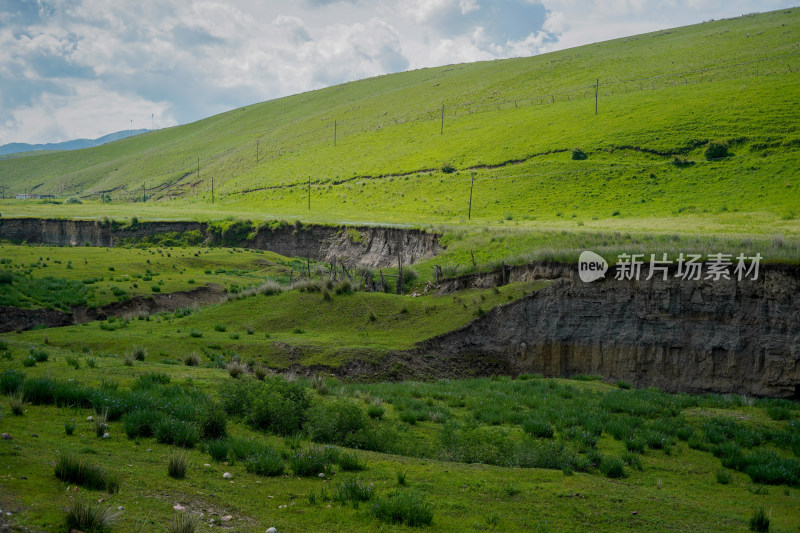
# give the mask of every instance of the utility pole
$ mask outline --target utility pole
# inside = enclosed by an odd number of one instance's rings
[[[595,113],[597,116],[598,112],[598,102],[599,82],[599,77],[596,81],[595,88]]]
[[[444,111],[445,107],[443,102],[441,110],[441,118],[440,135],[444,134],[443,133],[444,117]]]
[[[309,175],[308,180],[308,208],[310,211],[311,205],[311,179]]]
[[[144,182],[142,186],[143,194],[142,201],[145,202],[146,202],[147,197],[146,196],[146,189],[145,184]]]
[[[472,172],[471,186],[470,191],[469,203],[468,220],[472,219],[471,218],[471,208],[473,192],[475,177],[475,172]]]

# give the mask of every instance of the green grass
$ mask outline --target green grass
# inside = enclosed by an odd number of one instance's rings
[[[776,531],[790,530],[798,519],[798,488],[784,483],[765,492],[748,473],[720,465],[713,451],[719,438],[739,443],[745,457],[767,447],[783,461],[797,460],[791,446],[800,410],[789,402],[709,395],[671,395],[652,390],[625,390],[597,381],[555,380],[526,376],[525,380],[496,379],[450,380],[433,383],[341,383],[329,379],[329,394],[319,395],[307,378],[298,381],[313,405],[333,405],[345,399],[363,411],[379,399],[386,410],[383,419],[365,419],[365,428],[377,435],[371,446],[387,448],[384,452],[315,447],[305,434],[291,440],[252,428],[236,414],[228,419],[228,433],[223,452],[212,452],[212,444],[184,451],[189,464],[212,466],[193,469],[180,481],[166,476],[165,468],[174,448],[146,434],[129,440],[122,429],[128,418],[109,416],[110,439],[96,439],[92,423],[78,421],[72,437],[64,437],[62,426],[66,416],[79,421],[96,412],[90,405],[68,404],[57,408],[55,397],[26,405],[26,416],[0,418],[1,429],[16,438],[3,442],[0,452],[17,473],[4,480],[4,491],[22,506],[14,519],[30,527],[53,531],[63,522],[70,496],[53,476],[53,449],[73,449],[73,454],[97,468],[119,475],[121,488],[109,503],[125,507],[119,518],[119,530],[135,529],[137,524],[169,523],[176,501],[192,510],[196,505],[232,514],[234,530],[277,528],[282,531],[298,531],[324,527],[330,530],[374,530],[385,520],[410,524],[432,512],[431,531],[458,531],[487,524],[495,512],[503,530],[581,530],[590,519],[593,529],[613,532],[622,523],[634,529],[746,530],[753,508],[770,508],[771,528]],[[103,370],[69,366],[61,348],[51,348],[49,363],[31,368],[19,388],[34,391],[26,383],[54,372],[63,380],[79,378],[85,391],[103,390],[102,401],[114,406],[115,398],[138,398],[130,408],[147,399],[173,416],[198,418],[196,397],[218,398],[220,384],[233,382],[224,369],[167,365],[148,359],[134,367],[126,367],[119,358],[103,357]],[[686,426],[709,450],[700,450],[677,438],[670,453],[645,447],[642,454],[625,454],[623,443],[609,433],[616,420],[631,428],[657,429],[676,436]],[[561,458],[572,458],[573,466],[541,463],[546,468],[507,466],[509,454],[530,463],[537,448],[519,448],[529,438],[537,447],[553,441],[547,456],[560,449]],[[551,421],[554,437],[527,438],[521,428],[530,412]],[[280,478],[280,483],[266,485],[264,475],[274,472],[263,458],[267,449],[278,464],[283,456],[288,457],[286,471],[302,475]],[[411,425],[399,421],[401,411],[447,412],[446,423],[425,418]],[[0,382],[10,383],[22,367],[18,360],[2,360]],[[341,473],[356,455],[361,468],[357,479]],[[775,420],[768,414],[779,407],[789,410],[788,420]],[[716,482],[720,468],[729,473],[727,485]],[[221,478],[225,471],[234,473],[234,485]],[[586,433],[599,436],[593,444],[586,444]],[[321,472],[335,480],[327,485],[317,474]],[[361,500],[360,489],[370,492],[370,501]],[[230,463],[211,462],[211,453]],[[611,481],[621,468],[627,477]],[[28,437],[31,427],[37,428],[38,438]],[[313,494],[315,498],[299,499],[298,495]]]
[[[546,282],[513,283],[495,290],[471,290],[452,295],[414,298],[389,294],[359,292],[334,296],[327,302],[317,292],[286,291],[272,296],[256,295],[205,307],[188,315],[178,317],[173,313],[160,314],[150,320],[108,321],[7,335],[8,340],[42,342],[46,336],[50,345],[77,350],[87,347],[94,353],[115,353],[129,351],[136,347],[147,351],[149,358],[167,358],[182,362],[187,353],[203,354],[202,365],[222,357],[227,364],[239,357],[244,361],[261,362],[274,367],[285,367],[289,362],[284,348],[286,344],[303,347],[303,354],[298,363],[308,366],[318,364],[336,367],[356,356],[374,360],[389,350],[410,349],[417,342],[457,328],[476,318],[479,308],[484,310],[520,297],[544,286]],[[243,323],[250,323],[257,331],[270,331],[270,338],[266,341],[256,335],[245,335],[233,340],[227,332],[215,331],[215,325],[232,329]],[[369,320],[370,312],[381,318],[375,321]],[[299,331],[296,324],[304,325]]]
[[[113,203],[55,204],[15,201],[0,202],[3,215],[106,216],[153,219],[296,218],[312,221],[366,221],[388,223],[466,223],[472,172],[475,176],[471,224],[555,224],[564,228],[606,229],[666,226],[692,232],[705,220],[725,233],[767,232],[797,235],[800,203],[795,172],[798,150],[797,72],[800,68],[795,51],[800,11],[793,9],[695,25],[526,58],[441,67],[374,78],[253,105],[183,126],[156,131],[92,149],[0,160],[0,176],[14,190],[34,178],[44,182],[42,193],[61,186],[64,193],[90,197],[98,191],[118,188]],[[204,176],[215,176],[216,203],[210,204],[210,182],[195,183],[194,168],[199,153]],[[725,141],[730,157],[708,161],[705,154],[710,141]],[[159,187],[146,204],[129,202],[141,196],[141,175],[148,175],[148,187]],[[592,82],[601,79],[599,113],[595,116]],[[439,134],[441,104],[445,105],[445,134]],[[311,180],[312,211],[306,209],[308,176]],[[584,161],[571,158],[577,146],[588,156]],[[263,148],[260,163],[255,162],[255,141]],[[767,227],[754,228],[753,218],[765,220]],[[337,121],[337,145],[333,146],[333,121]]]
[[[0,305],[23,307],[48,307],[67,310],[74,305],[98,306],[138,296],[148,297],[153,293],[151,280],[160,283],[158,291],[168,293],[193,290],[202,285],[215,284],[229,290],[258,285],[269,279],[288,281],[292,260],[271,252],[240,249],[196,248],[114,248],[27,246],[19,246],[0,243],[0,258],[4,261],[3,268],[14,275],[11,284],[0,283]],[[115,265],[113,272],[106,267],[111,260]]]

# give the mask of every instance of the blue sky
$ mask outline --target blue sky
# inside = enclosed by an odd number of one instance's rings
[[[627,35],[796,5],[786,0],[607,0],[599,3],[582,0],[311,0],[282,1],[257,0],[0,0],[0,144],[15,142],[43,143],[98,136],[127,128],[164,127],[193,121],[236,107],[369,76],[453,63],[532,55]]]

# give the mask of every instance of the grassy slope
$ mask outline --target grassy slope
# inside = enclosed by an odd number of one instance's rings
[[[17,280],[16,284],[0,286],[0,305],[12,305],[20,307],[35,307],[46,306],[34,296],[18,289],[20,278],[29,277],[39,279],[49,276],[55,278],[78,281],[93,280],[78,297],[84,298],[87,305],[101,305],[135,296],[147,296],[154,293],[152,287],[157,286],[162,293],[191,290],[209,283],[214,283],[229,289],[234,286],[246,287],[262,283],[266,277],[278,279],[288,278],[291,267],[290,259],[271,252],[247,250],[192,248],[113,249],[85,247],[68,248],[0,245],[0,257],[4,262],[0,267],[0,271],[11,271]],[[116,296],[113,289],[125,291],[124,295]],[[145,280],[149,273],[151,280]]]
[[[415,343],[462,326],[474,318],[479,309],[486,310],[542,287],[544,282],[506,285],[498,290],[469,290],[454,296],[415,298],[376,293],[333,294],[331,301],[324,301],[319,292],[309,293],[294,290],[271,296],[261,295],[205,307],[185,318],[174,318],[170,315],[143,320],[133,320],[125,327],[114,330],[102,330],[103,322],[15,334],[9,333],[8,338],[37,343],[47,340],[50,344],[80,351],[85,346],[94,351],[124,353],[131,345],[144,345],[154,357],[179,361],[192,352],[206,355],[204,362],[215,355],[230,359],[236,354],[247,360],[254,360],[279,368],[294,362],[305,366],[317,364],[336,366],[355,356],[372,359],[387,351],[412,348]],[[275,346],[285,344],[303,347],[303,356],[297,361],[288,360],[284,351]],[[192,331],[202,333],[202,337],[192,337]],[[217,325],[225,326],[225,331],[214,330]],[[246,327],[252,328],[253,334],[246,334]]]
[[[140,206],[20,206],[21,202],[4,203],[2,213],[92,215],[104,212],[119,215],[214,217],[237,213],[260,218],[272,216],[345,221],[451,223],[465,220],[471,174],[468,167],[529,158],[525,162],[495,169],[477,169],[472,218],[483,222],[507,219],[607,227],[618,224],[659,229],[669,224],[683,231],[695,230],[698,220],[713,220],[721,232],[750,233],[766,226],[769,233],[797,233],[800,193],[795,170],[798,151],[798,46],[798,9],[703,24],[596,44],[530,58],[450,66],[379,77],[249,106],[184,126],[155,132],[92,149],[0,161],[0,178],[15,190],[43,183],[36,191],[85,195],[110,189],[117,199],[140,195],[143,175],[155,198],[182,198]],[[717,138],[730,141],[733,156],[723,161],[705,162],[702,143]],[[694,74],[627,83],[623,81],[788,55],[780,59]],[[598,76],[602,80],[599,116],[593,114],[592,90],[585,87]],[[569,150],[578,145],[590,155],[586,161],[571,161],[569,152],[535,156],[556,150]],[[417,172],[441,167],[447,161],[462,171],[452,174]],[[678,152],[697,164],[682,169],[669,163]],[[311,177],[313,212],[305,211],[307,177]],[[214,177],[218,203],[209,206],[210,176]],[[439,108],[445,103],[445,134],[439,135]],[[200,182],[194,173],[198,156],[202,166]],[[261,163],[255,161],[255,140],[259,140]],[[410,176],[369,179],[375,176],[404,173]],[[336,147],[332,143],[334,121],[338,121]],[[657,150],[665,155],[646,154],[638,149]],[[544,103],[555,92],[554,103]]]
[[[279,531],[408,531],[406,527],[385,525],[371,516],[369,503],[356,509],[320,499],[321,489],[332,495],[336,482],[350,475],[338,472],[332,481],[291,476],[266,478],[248,474],[241,462],[231,465],[213,462],[201,448],[188,452],[189,472],[186,480],[173,480],[166,475],[166,463],[172,449],[149,438],[128,441],[119,422],[110,423],[110,439],[97,439],[93,425],[85,421],[91,410],[26,405],[24,416],[11,416],[4,401],[0,430],[13,434],[14,440],[0,442],[0,462],[3,466],[0,501],[3,511],[13,512],[12,522],[39,530],[58,530],[71,497],[82,496],[124,507],[117,531],[162,530],[178,502],[194,513],[204,512],[206,520],[231,514],[230,531],[257,531],[275,525]],[[794,531],[798,520],[800,489],[783,486],[758,487],[744,474],[731,471],[731,484],[722,486],[715,479],[721,463],[708,452],[695,450],[680,442],[672,446],[670,455],[649,448],[641,457],[644,471],[629,470],[626,479],[607,479],[596,471],[566,475],[557,470],[493,467],[358,451],[368,469],[358,475],[383,495],[397,489],[396,471],[406,471],[408,486],[400,489],[421,492],[434,506],[434,521],[429,531],[617,531],[621,528],[651,531],[743,531],[754,510],[763,507],[771,514],[773,532]],[[53,375],[96,386],[111,379],[126,388],[142,372],[157,371],[170,375],[173,382],[185,383],[213,394],[219,384],[230,379],[223,370],[165,365],[147,361],[127,368],[118,358],[96,357],[99,368],[74,370],[65,363],[66,352],[50,348],[51,359],[25,371],[31,376]],[[70,491],[52,475],[57,451],[69,451],[122,476],[122,490],[116,495],[84,490]],[[770,420],[761,407],[723,403],[718,409],[685,409],[686,420],[698,427],[711,415],[732,418],[748,427],[780,429],[788,423]],[[440,404],[426,387],[401,384],[374,386],[347,386],[339,394],[356,398],[358,388],[375,396],[393,394]],[[386,403],[388,422],[399,426],[405,438],[435,439],[442,425],[423,421],[411,427],[394,419],[394,406]],[[465,393],[468,405],[481,400],[467,391],[487,389],[501,395],[508,383],[478,382],[444,383],[434,389]],[[579,394],[605,395],[616,388],[595,382],[548,380],[560,387],[568,386]],[[285,450],[283,439],[251,431],[239,423],[228,424],[233,436],[258,439]],[[605,433],[596,446],[605,455],[619,455],[625,448]],[[0,360],[0,368],[22,370],[20,349],[12,344],[15,360]],[[64,436],[63,424],[72,419],[77,426],[74,436]],[[452,408],[455,417],[471,418],[469,408]],[[221,479],[225,470],[234,473],[234,483]],[[317,493],[317,504],[308,503],[306,494]],[[326,401],[314,394],[314,401]]]

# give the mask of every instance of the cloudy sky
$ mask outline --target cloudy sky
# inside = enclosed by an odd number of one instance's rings
[[[796,5],[797,1],[775,0],[471,0],[205,0],[0,0],[0,145],[11,142],[45,143],[101,135],[130,128],[156,128],[191,122],[235,107],[370,76],[453,63],[532,55],[588,43],[660,29]]]

